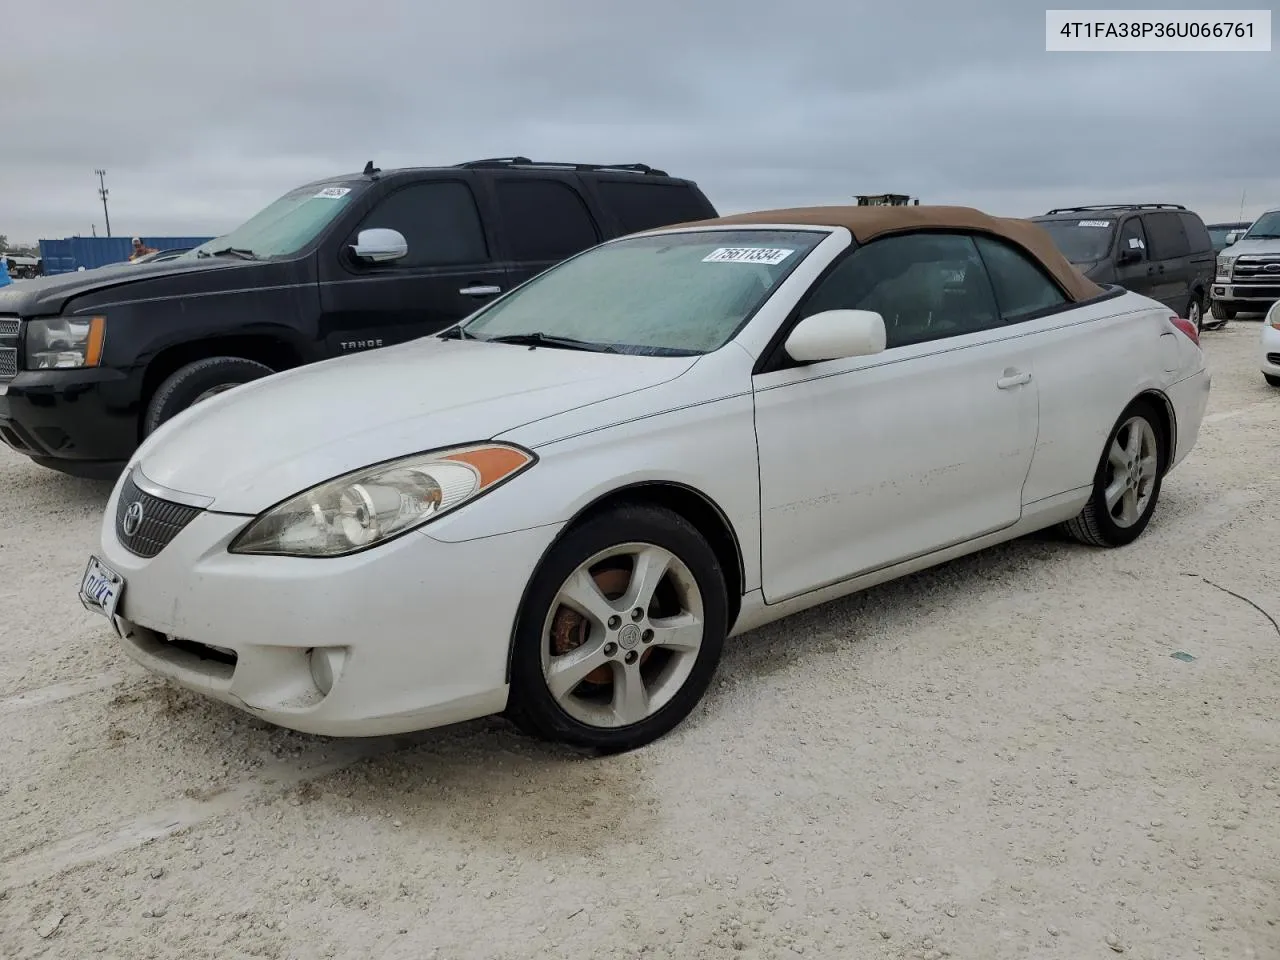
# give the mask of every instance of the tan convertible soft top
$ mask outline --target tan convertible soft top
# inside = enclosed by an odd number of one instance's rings
[[[1043,229],[1029,220],[993,217],[969,207],[936,205],[932,206],[827,206],[760,211],[726,216],[681,226],[699,226],[759,224],[796,224],[847,228],[860,244],[890,234],[924,229],[959,230],[985,232],[1016,244],[1041,264],[1058,282],[1072,300],[1078,302],[1098,296],[1104,292],[1102,288],[1085,277],[1066,259]]]

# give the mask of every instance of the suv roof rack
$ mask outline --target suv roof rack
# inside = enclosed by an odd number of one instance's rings
[[[1188,209],[1180,204],[1150,203],[1143,204],[1121,203],[1105,204],[1066,207],[1050,209],[1046,215],[1096,211],[1123,210],[1139,210],[1154,209],[1184,210]]]
[[[612,171],[629,172],[664,177],[669,176],[666,172],[641,163],[625,164],[600,164],[565,162],[534,161],[526,157],[516,156],[508,157],[479,159],[456,164],[459,168],[497,168],[514,166],[582,171]]]

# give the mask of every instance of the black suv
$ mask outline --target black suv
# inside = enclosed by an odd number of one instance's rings
[[[0,439],[41,465],[82,476],[115,477],[144,437],[167,419],[213,393],[295,366],[414,339],[445,328],[503,292],[579,251],[624,234],[718,215],[696,184],[646,166],[535,162],[517,157],[474,161],[455,166],[381,171],[369,164],[362,173],[317,181],[289,192],[235,230],[170,261],[60,275],[0,289]]]
[[[1121,204],[1059,208],[1032,219],[1048,232],[1067,259],[1092,280],[1102,285],[1115,284],[1156,300],[1201,328],[1215,267],[1215,253],[1209,232],[1200,217],[1179,204]]]

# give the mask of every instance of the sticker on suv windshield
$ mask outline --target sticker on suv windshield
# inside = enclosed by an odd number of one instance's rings
[[[1105,228],[1110,226],[1111,221],[1107,220],[1080,220],[1077,225],[1080,227],[1084,227]]]
[[[733,248],[718,248],[703,258],[703,262],[726,262],[749,263],[768,265],[778,265],[795,251],[793,249],[771,248],[749,248],[735,247]]]
[[[313,198],[333,199],[338,199],[346,195],[351,192],[351,188],[341,187],[327,187],[316,193]]]

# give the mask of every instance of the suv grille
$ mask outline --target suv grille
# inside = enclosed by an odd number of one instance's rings
[[[121,544],[132,553],[143,558],[153,558],[187,525],[202,512],[200,508],[161,499],[146,493],[137,487],[131,473],[120,492],[115,522],[115,532]]]
[[[7,317],[0,317],[0,382],[12,380],[18,373],[18,348],[20,329],[20,322],[17,318]]]
[[[1280,284],[1280,255],[1241,255],[1234,261],[1231,277],[1234,283],[1265,283],[1271,285]]]

